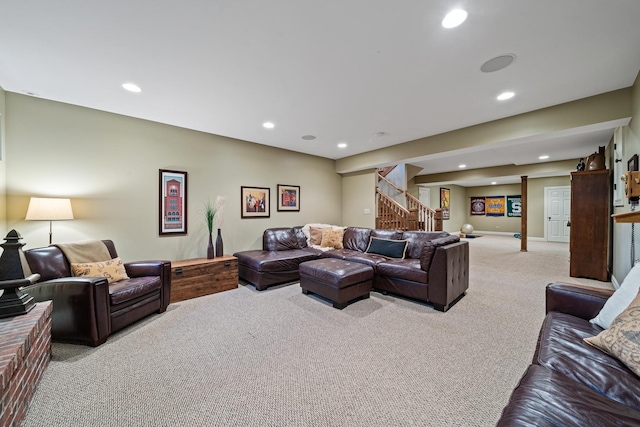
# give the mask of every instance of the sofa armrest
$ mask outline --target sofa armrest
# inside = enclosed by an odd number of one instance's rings
[[[546,288],[546,313],[554,311],[572,315],[587,320],[594,318],[602,308],[609,297],[613,294],[614,290],[597,288],[577,284],[559,283],[549,283]]]
[[[98,277],[66,277],[37,283],[33,285],[24,287],[23,291],[32,296],[39,302],[53,300],[52,323],[52,335],[54,339],[64,340],[79,341],[95,346],[105,342],[111,331],[108,286],[107,279]]]
[[[468,288],[469,284],[469,244],[465,241],[461,241],[436,248],[428,272],[428,292],[429,300],[435,307],[444,311],[448,310],[449,306],[464,294]]]
[[[171,262],[166,260],[151,260],[147,261],[141,261],[125,263],[125,269],[129,277],[159,276],[162,284],[161,291],[161,307],[160,312],[164,312],[169,304],[170,300],[171,282]]]

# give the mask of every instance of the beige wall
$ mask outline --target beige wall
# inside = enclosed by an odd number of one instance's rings
[[[618,283],[622,283],[623,280],[632,266],[631,255],[631,224],[627,223],[619,224],[613,223],[613,263],[612,272],[615,279]],[[623,170],[626,171],[626,163],[633,154],[640,154],[640,72],[632,89],[632,119],[628,127],[624,132],[623,155]],[[640,239],[640,224],[636,224],[635,239],[636,243],[635,248],[635,259],[640,258],[640,246],[638,242]],[[614,208],[614,213],[630,212],[630,206],[625,198],[625,203],[623,207],[618,207]],[[613,177],[613,179],[619,179],[619,177]]]
[[[71,197],[76,220],[53,223],[54,242],[112,238],[124,260],[160,258],[173,260],[205,256],[207,233],[201,210],[204,202],[219,195],[227,196],[222,233],[226,253],[260,247],[263,229],[270,227],[301,225],[308,222],[342,223],[342,179],[335,171],[335,161],[128,117],[6,92],[6,117],[7,221],[9,228],[17,228],[29,248],[48,244],[48,223],[24,220],[30,196]],[[158,169],[188,171],[188,236],[158,236]],[[271,188],[271,217],[267,219],[240,219],[240,189],[243,185]],[[276,184],[301,185],[301,212],[276,212]]]
[[[377,180],[377,170],[372,169],[365,171],[352,173],[343,175],[342,184],[343,225],[375,228],[376,206],[375,191]],[[365,209],[368,209],[370,213],[365,213]]]

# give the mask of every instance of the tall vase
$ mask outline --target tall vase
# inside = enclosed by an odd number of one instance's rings
[[[207,259],[213,259],[214,257],[214,248],[213,243],[212,236],[210,233],[207,249]]]
[[[223,250],[223,243],[221,235],[221,230],[219,227],[218,230],[216,241],[216,257],[220,257],[224,255]]]

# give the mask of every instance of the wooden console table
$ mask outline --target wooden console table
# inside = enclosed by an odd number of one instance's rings
[[[227,290],[233,289],[238,287],[238,267],[237,258],[228,255],[211,259],[204,258],[190,259],[171,262],[171,294],[170,303],[203,296]]]

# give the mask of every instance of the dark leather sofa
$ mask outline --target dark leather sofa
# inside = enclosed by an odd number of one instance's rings
[[[309,247],[301,227],[267,229],[263,234],[263,250],[240,251],[233,255],[238,258],[239,278],[256,286],[256,290],[263,290],[270,286],[299,280],[299,263],[324,257],[328,257],[363,263],[372,266],[374,270],[373,288],[381,292],[395,294],[430,303],[438,310],[446,311],[465,294],[469,281],[468,273],[469,267],[468,242],[460,241],[458,237],[444,232],[407,232],[356,227],[348,227],[344,230],[343,241],[344,248],[324,251]],[[408,240],[405,259],[393,259],[379,254],[365,253],[371,237],[398,240]]]
[[[41,280],[37,283],[23,289],[37,301],[53,300],[52,323],[52,336],[53,340],[79,342],[95,346],[104,343],[111,334],[155,312],[163,313],[170,302],[171,265],[169,261],[145,261],[125,263],[125,269],[130,279],[117,281],[109,285],[105,277],[72,277],[70,265],[63,252],[57,246],[49,246],[25,251],[25,256],[32,272],[40,274]],[[118,256],[112,240],[103,240],[112,258]]]
[[[597,315],[613,291],[578,285],[557,283],[546,286],[546,315],[532,362],[515,389],[497,424],[499,426],[640,426],[640,378],[615,358],[585,343],[582,339],[597,335],[603,329],[588,321]]]

